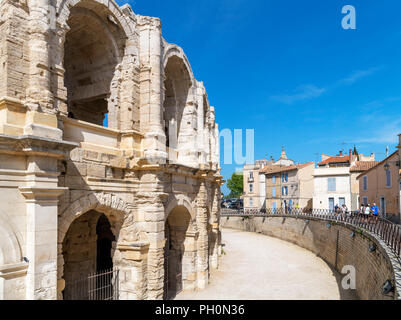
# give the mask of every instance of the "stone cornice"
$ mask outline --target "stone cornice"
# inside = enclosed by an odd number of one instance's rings
[[[58,197],[68,190],[68,188],[62,187],[45,188],[41,187],[20,187],[19,189],[22,195],[26,198],[27,202],[46,201],[58,201]]]
[[[146,259],[150,244],[149,243],[139,242],[135,242],[131,243],[126,243],[118,244],[117,249],[117,250],[121,251],[124,256],[125,259],[135,261],[141,261]]]
[[[33,136],[13,136],[2,134],[0,134],[0,153],[34,155],[51,157],[62,158],[66,156],[68,152],[80,145],[76,143]]]
[[[29,264],[25,262],[19,262],[21,263],[9,264],[0,266],[0,277],[6,279],[23,276],[27,273],[28,266]]]

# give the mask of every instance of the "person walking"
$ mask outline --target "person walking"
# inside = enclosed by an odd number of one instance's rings
[[[370,222],[370,218],[371,212],[370,204],[367,204],[366,206],[365,204],[364,213],[367,224],[368,223]]]
[[[377,223],[378,219],[379,219],[380,211],[380,210],[376,204],[377,203],[373,203],[373,205],[371,209],[373,217],[375,222]]]
[[[342,221],[345,221],[346,213],[347,215],[348,210],[347,206],[344,204],[343,204],[341,208],[341,215]]]

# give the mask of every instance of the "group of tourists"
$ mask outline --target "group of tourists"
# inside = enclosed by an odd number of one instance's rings
[[[372,219],[372,218],[376,221],[377,221],[380,215],[380,210],[376,203],[373,203],[372,207],[370,204],[362,204],[360,209],[359,212],[359,213],[366,222],[370,222]]]
[[[373,205],[367,204],[362,204],[360,210],[356,212],[356,213],[362,217],[363,222],[371,222],[372,220],[377,221],[379,218],[380,214],[380,210],[376,203],[373,203]],[[337,205],[334,208],[334,212],[338,218],[339,219],[343,220],[346,216],[351,214],[346,205],[342,204],[341,206]]]

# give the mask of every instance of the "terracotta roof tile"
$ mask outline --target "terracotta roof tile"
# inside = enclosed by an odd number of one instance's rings
[[[362,172],[370,169],[377,165],[381,161],[356,161],[354,167],[353,165],[350,169],[350,172]]]
[[[301,169],[307,166],[314,164],[314,162],[311,162],[302,164],[286,166],[275,165],[267,166],[259,171],[261,173],[269,174],[285,172]]]
[[[325,165],[331,163],[338,163],[349,162],[349,155],[345,156],[339,156],[331,157],[317,164],[320,166],[321,165]]]

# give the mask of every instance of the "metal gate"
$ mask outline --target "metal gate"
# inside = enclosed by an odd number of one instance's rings
[[[119,300],[119,269],[110,269],[104,271],[93,273],[79,279],[70,281],[66,281],[66,287],[63,293],[63,300]]]

